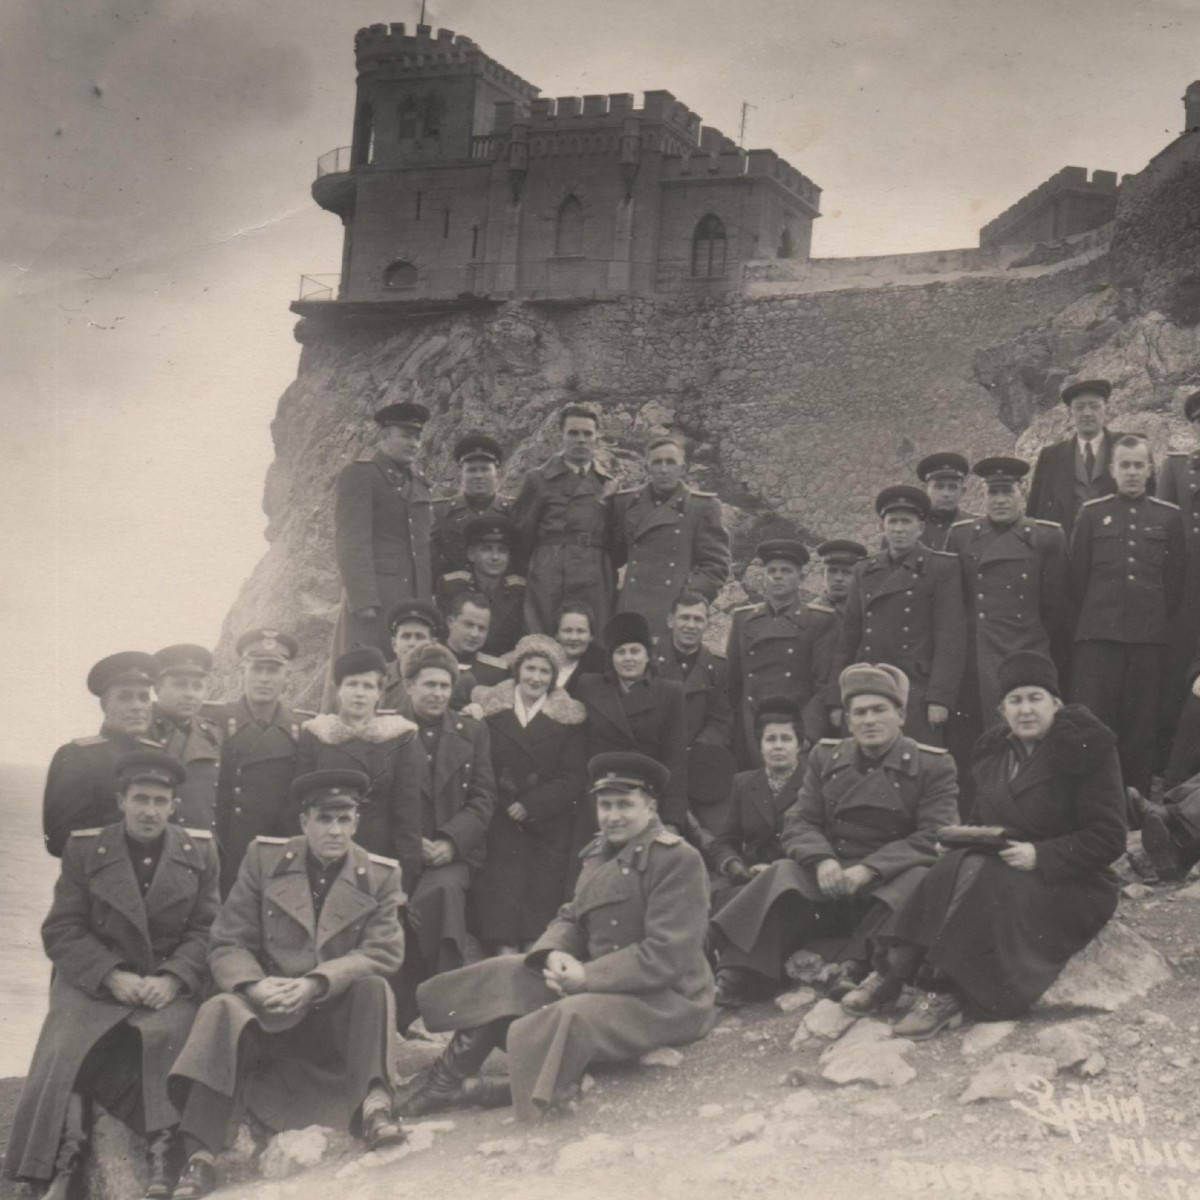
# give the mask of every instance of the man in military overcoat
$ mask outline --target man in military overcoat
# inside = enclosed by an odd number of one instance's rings
[[[854,567],[868,555],[867,548],[857,541],[846,539],[831,539],[817,545],[816,552],[821,564],[822,593],[819,597],[822,603],[833,610],[838,620],[839,636],[854,575]]]
[[[997,722],[1001,696],[998,680],[999,664],[1010,654],[1024,649],[1045,654],[1054,661],[1062,679],[1069,667],[1073,614],[1071,606],[1068,549],[1061,526],[1054,522],[1024,517],[1021,482],[1029,471],[1028,463],[1012,457],[991,457],[978,462],[972,471],[987,483],[986,516],[963,519],[953,527],[945,549],[959,555],[964,570],[968,617],[974,643],[979,693],[979,712],[985,726]]]
[[[179,791],[179,804],[173,817],[174,823],[215,832],[216,827],[216,797],[222,735],[222,726],[202,711],[208,689],[213,660],[211,652],[202,646],[178,643],[155,653],[155,702],[153,708],[152,733],[168,753],[184,765],[186,777]]]
[[[54,967],[49,1007],[17,1108],[5,1161],[7,1177],[50,1183],[49,1200],[66,1200],[80,1181],[93,1101],[148,1139],[149,1200],[166,1200],[179,1169],[173,1132],[180,1116],[167,1095],[167,1074],[191,1027],[206,976],[207,935],[218,910],[218,854],[210,831],[185,829],[169,822],[185,772],[181,764],[159,750],[144,748],[121,755],[114,770],[114,796],[119,820],[103,827],[73,831],[66,842],[52,906],[42,928],[43,945]]]
[[[760,873],[712,918],[718,951],[717,1003],[735,1004],[778,985],[787,955],[807,942],[819,938],[847,938],[842,954],[844,988],[864,977],[881,948],[890,921],[934,859],[937,829],[958,821],[955,765],[946,751],[917,743],[902,733],[909,684],[903,672],[889,664],[848,666],[840,675],[839,688],[850,737],[823,740],[812,750],[796,801],[784,814],[781,841],[785,856]]]
[[[905,484],[883,489],[876,500],[886,546],[856,566],[836,663],[837,674],[854,661],[888,662],[904,671],[910,682],[905,731],[909,736],[935,744],[943,744],[945,726],[957,702],[966,659],[967,637],[961,565],[956,555],[928,549],[919,542],[930,507],[926,493]]]
[[[526,475],[511,512],[518,529],[518,561],[527,563],[526,630],[554,635],[554,619],[564,604],[573,600],[587,602],[602,628],[612,610],[614,572],[608,540],[609,512],[605,499],[612,478],[594,463],[599,418],[594,409],[569,404],[558,414],[562,451]]]
[[[460,470],[460,491],[452,497],[437,498],[433,501],[435,516],[433,539],[435,581],[452,572],[469,570],[468,543],[465,537],[466,527],[475,518],[483,516],[510,515],[514,499],[499,492],[499,470],[503,460],[503,450],[497,440],[485,434],[476,432],[459,437],[452,452]]]
[[[683,447],[676,439],[667,437],[652,441],[646,455],[647,484],[617,492],[610,497],[613,567],[626,567],[616,611],[637,611],[646,617],[657,642],[667,636],[667,617],[674,599],[682,589],[698,593],[711,603],[730,576],[731,553],[720,502],[713,493],[695,492],[682,481],[686,466]]]
[[[916,472],[930,499],[930,513],[920,540],[931,549],[945,550],[952,526],[961,520],[975,519],[975,515],[960,508],[965,481],[969,473],[969,465],[966,457],[954,452],[938,452],[927,456],[919,462]]]
[[[1183,597],[1186,566],[1185,536],[1179,506],[1146,493],[1154,466],[1148,442],[1138,435],[1123,435],[1113,447],[1113,470],[1118,492],[1083,504],[1070,542],[1073,590],[1079,613],[1075,631],[1074,701],[1086,706],[1116,733],[1124,783],[1148,798],[1154,764],[1160,699],[1171,626]]]
[[[583,868],[573,895],[527,956],[500,956],[426,982],[417,993],[423,1018],[430,1031],[456,1031],[440,1059],[397,1094],[396,1111],[410,1117],[464,1104],[508,1102],[508,1088],[498,1096],[475,1077],[493,1048],[506,1046],[513,1103],[518,1119],[530,1120],[574,1099],[588,1063],[629,1060],[657,1047],[685,1044],[704,1036],[714,1025],[712,976],[703,951],[709,888],[701,855],[661,825],[654,805],[666,788],[668,772],[660,763],[636,752],[617,751],[595,756],[589,763],[590,790],[596,804],[599,832],[583,853]]]
[[[734,610],[728,645],[729,688],[735,716],[735,743],[738,762],[745,770],[761,765],[754,732],[755,709],[763,699],[778,696],[793,700],[802,711],[805,751],[824,734],[826,694],[837,645],[838,621],[832,608],[818,601],[806,604],[798,597],[803,568],[809,561],[809,552],[799,540],[775,539],[759,544],[755,555],[763,563],[766,600]]]
[[[384,624],[392,606],[409,597],[430,599],[433,594],[432,548],[433,506],[428,483],[416,468],[422,430],[430,414],[420,403],[390,404],[374,414],[381,433],[377,450],[344,467],[337,477],[334,517],[334,544],[343,595],[333,639],[332,659],[354,645],[376,646],[390,658],[392,647]]]
[[[488,514],[473,518],[463,526],[460,535],[466,546],[467,566],[442,575],[439,584],[439,606],[448,617],[455,597],[465,592],[486,596],[491,610],[486,638],[476,652],[492,658],[510,652],[524,634],[525,578],[510,570],[516,538],[516,528],[510,517],[503,514]]]
[[[150,733],[152,713],[151,688],[156,668],[151,654],[126,650],[106,657],[94,665],[87,676],[88,691],[98,698],[104,718],[98,735],[79,738],[58,748],[51,760],[44,789],[43,826],[45,843],[50,854],[59,857],[72,830],[107,825],[119,820],[115,766],[119,758],[135,749],[162,748]]]
[[[233,885],[246,850],[260,834],[288,836],[295,832],[288,818],[287,797],[294,774],[301,722],[314,714],[289,708],[282,699],[291,675],[291,665],[300,648],[292,637],[275,629],[257,629],[243,634],[234,645],[240,658],[242,696],[229,704],[208,707],[209,718],[223,730],[223,750],[217,786],[217,833],[221,854],[221,895],[226,897]]]
[[[370,780],[362,772],[326,769],[295,778],[290,791],[302,825],[298,837],[257,839],[247,852],[236,883],[213,926],[208,961],[218,993],[203,1004],[171,1074],[172,1095],[182,1103],[181,1129],[189,1157],[173,1200],[198,1200],[216,1187],[215,1158],[223,1148],[233,1116],[246,1111],[273,1132],[319,1125],[359,1133],[370,1149],[398,1144],[405,1135],[392,1118],[394,1009],[387,978],[399,970],[404,957],[404,937],[397,912],[404,899],[396,860],[369,854],[354,843],[358,805]]]

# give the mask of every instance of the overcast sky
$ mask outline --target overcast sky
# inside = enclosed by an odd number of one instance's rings
[[[110,651],[193,640],[211,644],[238,586],[264,549],[260,495],[271,452],[268,421],[298,362],[289,307],[301,274],[337,271],[340,223],[313,205],[308,191],[318,154],[349,141],[354,88],[353,34],[360,25],[417,18],[417,0],[8,0],[0,17],[0,229],[4,250],[0,313],[3,331],[5,468],[0,474],[4,592],[0,605],[0,760],[43,761],[58,742],[96,730],[99,715],[82,682],[89,664]],[[1194,2],[1107,0],[857,0],[818,4],[789,0],[523,0],[430,0],[428,22],[455,29],[551,96],[664,88],[735,138],[743,99],[750,103],[746,145],[772,147],[825,190],[813,250],[820,257],[972,246],[980,226],[1065,164],[1134,172],[1181,128],[1183,87],[1200,75],[1200,12]]]

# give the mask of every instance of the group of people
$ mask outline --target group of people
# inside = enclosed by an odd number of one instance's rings
[[[719,500],[688,487],[683,443],[663,436],[647,446],[645,485],[617,491],[596,462],[600,415],[576,404],[560,411],[561,452],[526,476],[514,501],[499,493],[502,447],[485,433],[459,438],[460,494],[437,501],[416,467],[427,410],[406,402],[378,412],[379,450],[342,469],[336,489],[335,544],[343,590],[322,714],[287,706],[298,643],[280,629],[250,629],[237,640],[241,694],[225,704],[208,701],[212,654],[194,644],[109,655],[88,674],[103,715],[100,732],[60,747],[47,773],[45,843],[63,865],[42,938],[55,968],[50,1008],[17,1112],[5,1170],[68,1199],[97,1103],[146,1136],[152,1200],[197,1200],[216,1186],[215,1159],[239,1121],[264,1135],[317,1122],[358,1132],[372,1149],[402,1142],[404,1118],[460,1104],[512,1103],[522,1118],[563,1107],[589,1065],[704,1036],[716,1010],[777,990],[788,954],[807,946],[828,958],[822,985],[854,1015],[886,1010],[910,983],[925,993],[896,1029],[922,1039],[973,1014],[1010,1017],[1027,1009],[1116,908],[1115,862],[1132,820],[1164,876],[1200,858],[1200,468],[1200,452],[1171,456],[1156,478],[1147,440],[1106,430],[1110,385],[1086,380],[1063,390],[1075,434],[1040,455],[1026,500],[1024,461],[937,453],[877,497],[880,548],[841,538],[819,544],[820,594],[804,599],[809,549],[794,537],[760,543],[762,601],[735,610],[724,657],[704,644],[732,558]],[[432,1067],[398,1087],[393,1041],[416,1018],[454,1036]],[[511,1074],[501,1085],[478,1074],[493,1048],[507,1047]],[[970,473],[985,482],[984,514],[958,508]],[[1151,776],[1166,767],[1166,805],[1150,804]],[[1200,391],[1184,408],[1200,429]]]

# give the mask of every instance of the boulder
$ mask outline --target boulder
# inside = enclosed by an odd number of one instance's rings
[[[1007,1053],[996,1056],[973,1076],[959,1099],[960,1103],[965,1104],[991,1099],[1010,1099],[1016,1097],[1020,1091],[1040,1081],[1052,1080],[1058,1072],[1054,1058],[1017,1053]]]
[[[837,1041],[826,1047],[822,1053],[819,1061],[823,1065],[835,1051],[843,1047],[864,1044],[872,1044],[891,1041],[893,1037],[891,1024],[877,1019],[866,1018],[860,1019]]]
[[[1120,921],[1112,920],[1091,943],[1070,960],[1060,976],[1038,1003],[1038,1007],[1074,1007],[1116,1011],[1131,1001],[1145,995],[1153,988],[1172,979],[1173,973],[1165,958],[1147,940]]]
[[[775,997],[774,1004],[781,1011],[787,1013],[794,1013],[813,1004],[817,999],[817,994],[811,987],[803,986],[797,989],[785,992]]]
[[[756,1111],[744,1114],[735,1121],[730,1128],[729,1134],[732,1142],[736,1144],[751,1140],[759,1136],[767,1126],[767,1119],[764,1113]]]
[[[145,1141],[122,1123],[98,1107],[91,1134],[91,1152],[87,1155],[85,1171],[87,1196],[92,1200],[125,1200],[129,1197],[142,1195],[147,1179],[145,1164]]]
[[[1073,1022],[1051,1026],[1038,1032],[1035,1039],[1040,1052],[1054,1060],[1059,1070],[1065,1070],[1083,1064],[1099,1052],[1099,1041],[1093,1026],[1087,1022]]]
[[[961,1052],[964,1057],[971,1058],[977,1057],[992,1050],[1015,1031],[1018,1024],[1014,1021],[978,1022],[964,1034],[961,1046]]]
[[[640,1055],[639,1063],[644,1067],[653,1067],[676,1068],[683,1064],[684,1056],[678,1049],[672,1047],[660,1047]]]
[[[361,1144],[347,1133],[342,1133],[326,1127],[315,1125],[297,1130],[287,1130],[272,1137],[260,1159],[259,1166],[262,1177],[268,1179],[284,1179],[302,1170],[311,1168],[333,1156],[362,1148]]]
[[[849,1045],[839,1043],[830,1048],[830,1053],[823,1063],[821,1074],[827,1081],[841,1085],[863,1082],[878,1087],[897,1087],[911,1082],[916,1076],[916,1071],[903,1056],[915,1047],[913,1042],[900,1038],[893,1038],[887,1041],[870,1041]]]
[[[802,1024],[812,1035],[831,1041],[838,1039],[854,1024],[857,1018],[845,1012],[838,1002],[828,999],[821,999],[804,1017]]]

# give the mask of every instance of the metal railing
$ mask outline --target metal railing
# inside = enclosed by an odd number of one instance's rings
[[[326,273],[313,275],[302,275],[300,282],[299,301],[335,301],[340,290],[341,277],[339,273]]]
[[[343,146],[327,152],[319,157],[317,161],[317,177],[350,171],[352,164],[352,146]]]

